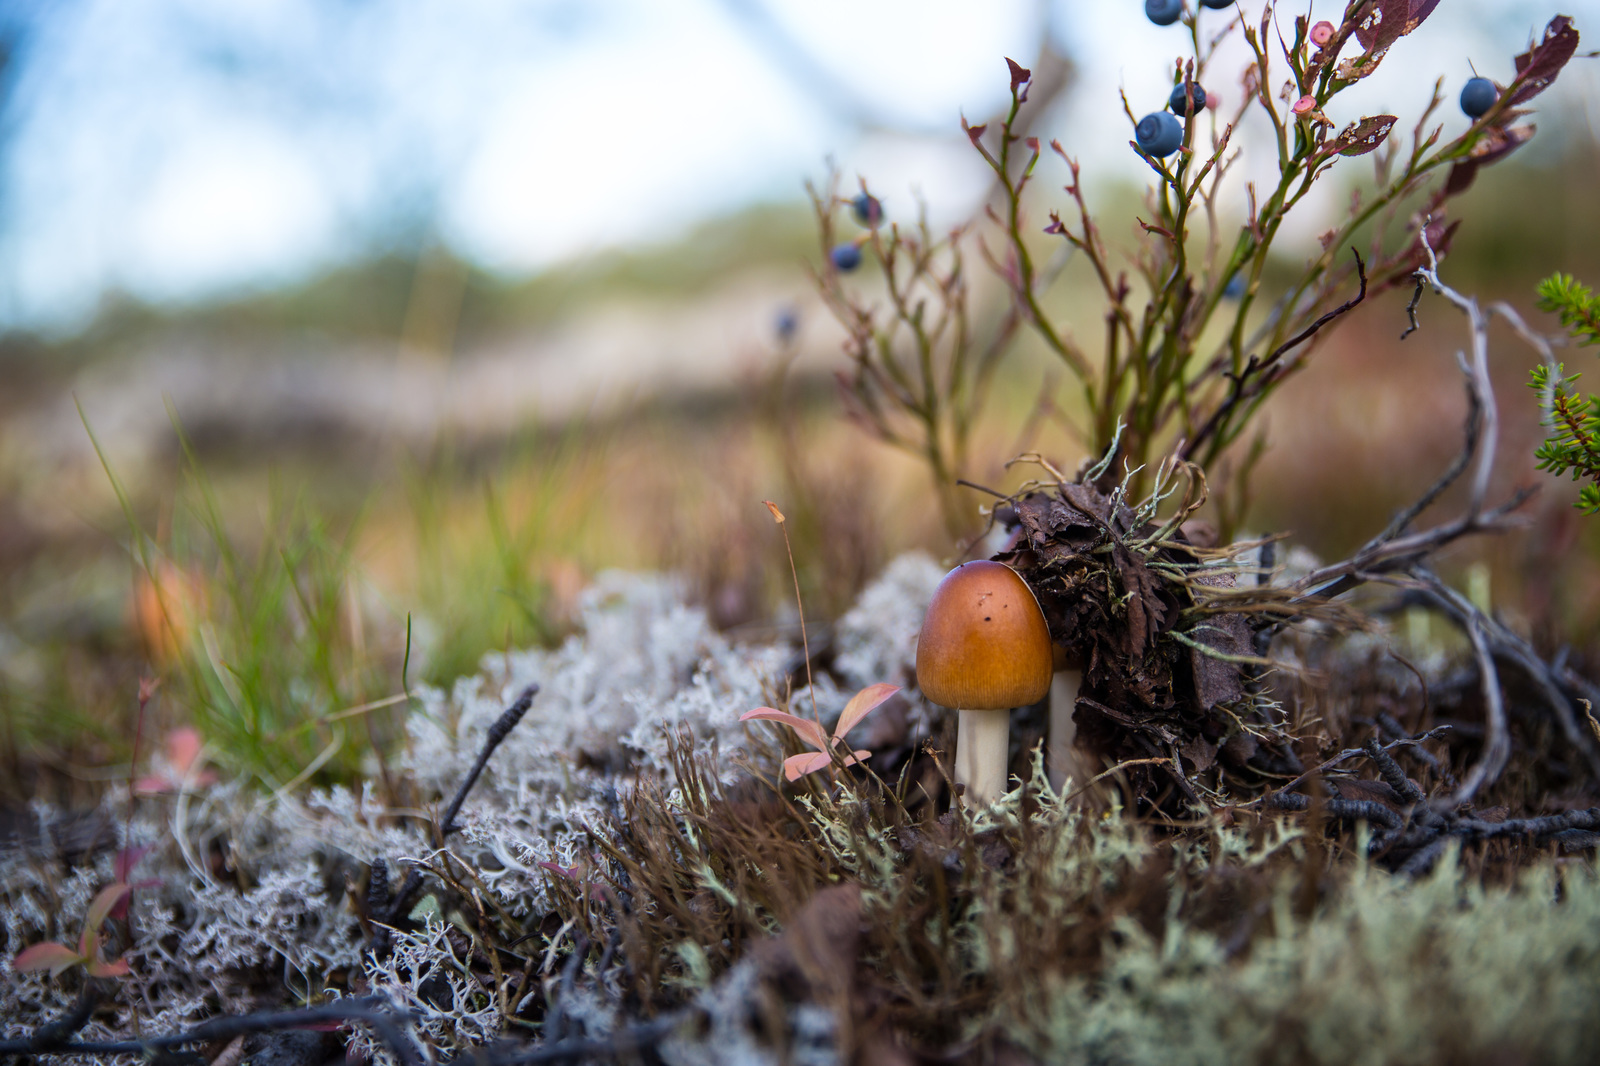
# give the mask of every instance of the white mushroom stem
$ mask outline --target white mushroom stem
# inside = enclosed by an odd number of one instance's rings
[[[974,808],[987,805],[999,798],[1006,788],[1009,747],[1009,710],[959,710],[955,776],[955,783],[966,786],[963,803]]]
[[[1052,788],[1059,791],[1067,779],[1075,776],[1078,770],[1074,746],[1076,729],[1073,714],[1082,679],[1082,670],[1070,668],[1058,671],[1053,676],[1049,699],[1048,741],[1046,751],[1047,774]]]

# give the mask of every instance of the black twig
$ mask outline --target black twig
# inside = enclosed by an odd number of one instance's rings
[[[1421,803],[1424,797],[1420,789],[1405,773],[1396,761],[1384,748],[1376,738],[1369,740],[1365,746],[1366,753],[1376,766],[1383,780],[1406,802],[1412,804]]]
[[[375,858],[370,865],[369,880],[365,902],[365,914],[373,949],[380,952],[386,951],[389,943],[389,930],[378,922],[390,915],[391,904],[387,864],[382,858]]]
[[[1262,360],[1252,356],[1239,374],[1227,374],[1231,383],[1230,392],[1182,448],[1182,459],[1191,460],[1203,444],[1220,432],[1232,414],[1242,403],[1255,397],[1270,380],[1268,374],[1275,369],[1283,356],[1311,338],[1325,326],[1352,310],[1366,299],[1368,284],[1364,262],[1359,252],[1352,247],[1359,280],[1359,292],[1346,302],[1324,314],[1294,337],[1286,341]]]
[[[1321,808],[1326,816],[1351,821],[1363,820],[1386,829],[1399,829],[1402,823],[1400,814],[1381,803],[1373,801],[1328,798],[1321,801]],[[1313,798],[1300,793],[1288,793],[1276,792],[1266,796],[1264,806],[1270,809],[1304,812],[1311,809]]]
[[[1398,339],[1403,340],[1420,328],[1417,316],[1417,309],[1426,286],[1427,280],[1422,271],[1418,270],[1414,274],[1416,285],[1412,296],[1406,308],[1408,319],[1408,326]]]
[[[587,936],[579,935],[563,968],[560,980],[560,992],[551,1005],[546,1019],[545,1030],[547,1043],[559,1043],[565,1036],[566,1021],[565,1006],[574,994],[577,974],[590,948],[590,942]]]
[[[483,746],[437,826],[440,839],[460,828],[455,821],[466,798],[487,765],[494,752],[526,714],[539,690],[539,684],[533,683],[526,687],[514,702],[503,712],[487,732]],[[421,884],[422,874],[413,867],[396,893],[388,912],[388,924],[393,925],[403,917],[412,897]]]
[[[465,800],[495,751],[530,709],[532,701],[539,691],[539,684],[533,683],[526,687],[514,702],[506,709],[489,729],[480,753],[463,781],[439,824],[440,836],[448,835],[459,828],[455,821]]]
[[[302,1028],[331,1021],[365,1024],[389,1047],[403,1066],[422,1066],[423,1061],[418,1049],[400,1027],[404,1017],[395,1013],[380,997],[347,1000],[311,1008],[283,1011],[270,1011],[214,1018],[184,1032],[129,1041],[99,1042],[58,1042],[48,1048],[48,1054],[68,1056],[100,1056],[129,1055],[160,1058],[180,1048],[226,1040],[249,1033],[282,1031]],[[0,1054],[28,1057],[42,1053],[42,1049],[35,1046],[36,1035],[27,1039],[0,1042]]]
[[[104,986],[101,981],[91,978],[85,983],[78,1000],[70,1010],[62,1016],[39,1027],[27,1041],[31,1052],[46,1052],[62,1045],[85,1026],[104,997]]]

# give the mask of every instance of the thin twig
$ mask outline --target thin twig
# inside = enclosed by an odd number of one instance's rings
[[[48,1054],[98,1056],[131,1055],[151,1058],[187,1046],[227,1040],[242,1034],[300,1029],[331,1021],[365,1024],[390,1048],[403,1066],[422,1066],[422,1059],[414,1042],[404,1034],[400,1023],[405,1020],[379,996],[340,1001],[312,1008],[283,1011],[271,1011],[213,1018],[185,1032],[130,1041],[57,1043],[48,1048]],[[31,1056],[45,1052],[30,1039],[0,1041],[0,1055]]]
[[[488,730],[483,746],[443,816],[437,823],[440,837],[447,836],[458,828],[455,820],[467,796],[487,765],[494,752],[526,714],[540,687],[536,682],[526,687],[514,702],[505,710]],[[403,917],[412,897],[422,881],[422,874],[413,867],[395,895],[388,913],[387,924],[394,925]]]

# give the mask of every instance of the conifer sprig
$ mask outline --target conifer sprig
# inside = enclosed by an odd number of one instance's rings
[[[1600,398],[1578,392],[1574,387],[1579,375],[1565,375],[1564,365],[1534,367],[1529,385],[1541,394],[1547,437],[1535,452],[1538,468],[1559,475],[1570,474],[1574,481],[1586,481],[1575,504],[1584,514],[1600,514]],[[1557,315],[1577,345],[1600,345],[1600,298],[1574,277],[1557,272],[1539,284],[1540,309]]]

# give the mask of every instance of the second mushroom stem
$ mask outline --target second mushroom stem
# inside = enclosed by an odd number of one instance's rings
[[[1049,714],[1046,755],[1047,772],[1051,788],[1059,792],[1067,780],[1078,776],[1079,770],[1074,749],[1076,729],[1073,714],[1082,679],[1082,671],[1077,669],[1063,669],[1054,673],[1049,698]]]

